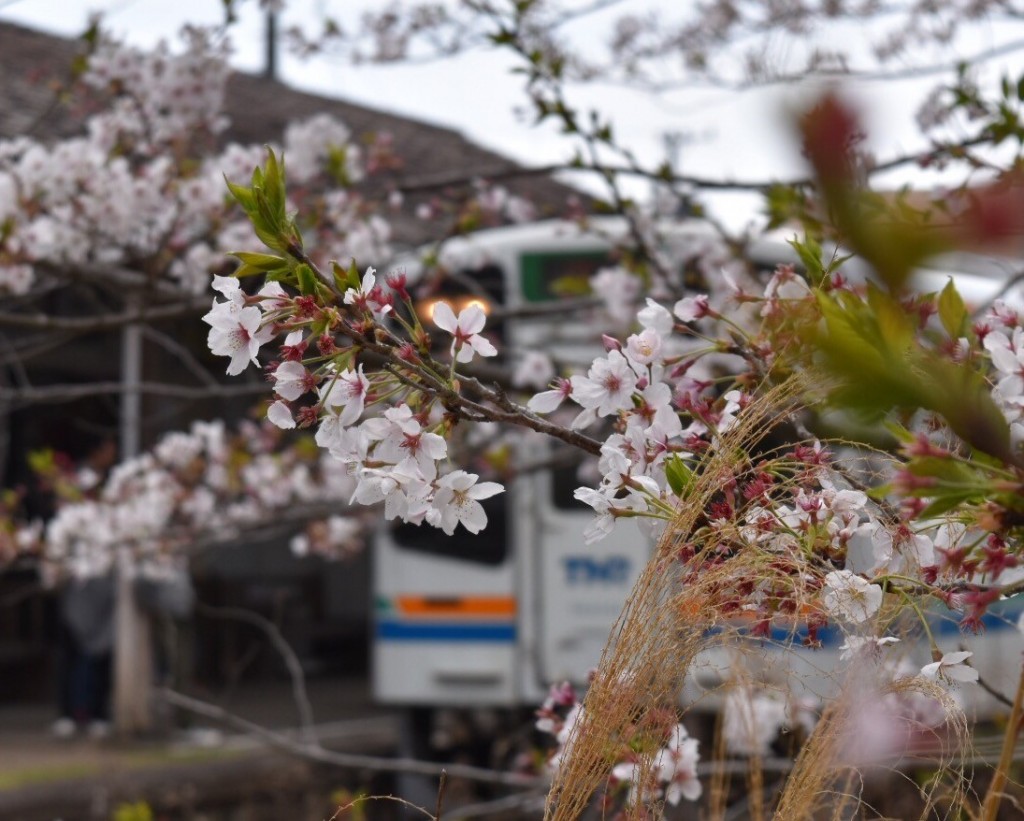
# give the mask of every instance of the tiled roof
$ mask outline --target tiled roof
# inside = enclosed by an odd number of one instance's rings
[[[455,131],[338,100],[305,93],[264,77],[235,73],[229,79],[225,110],[232,123],[224,138],[243,143],[263,143],[280,140],[287,122],[327,111],[345,122],[357,139],[371,133],[388,132],[394,137],[395,150],[403,162],[403,169],[393,181],[452,179],[501,174],[517,167],[514,162],[474,144]],[[81,119],[68,105],[55,102],[54,81],[66,80],[79,46],[78,42],[0,22],[0,136],[10,137],[31,131],[34,137],[65,136],[80,131]],[[502,182],[511,192],[527,197],[539,207],[541,217],[555,215],[563,210],[567,196],[579,193],[547,176],[534,176]],[[419,244],[431,238],[438,228],[412,218],[417,196],[411,196],[401,214],[388,215],[400,244]]]

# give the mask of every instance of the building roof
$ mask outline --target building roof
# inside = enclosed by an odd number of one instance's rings
[[[224,107],[231,123],[223,139],[247,144],[279,141],[288,122],[326,112],[344,121],[357,140],[371,134],[385,132],[392,134],[395,152],[403,161],[403,170],[388,179],[389,183],[503,177],[520,168],[515,162],[472,143],[456,131],[339,100],[298,91],[272,79],[236,72],[229,78]],[[68,105],[57,100],[55,89],[69,78],[74,59],[81,50],[81,43],[0,21],[0,138],[28,134],[39,138],[69,136],[80,131],[82,119]],[[563,211],[567,197],[580,193],[546,175],[530,175],[501,182],[513,193],[530,199],[538,208],[540,216],[555,216]],[[443,193],[439,190],[410,195],[401,213],[389,214],[397,244],[417,245],[436,237],[438,227],[414,218],[415,205],[431,194]],[[453,186],[456,195],[466,187]]]

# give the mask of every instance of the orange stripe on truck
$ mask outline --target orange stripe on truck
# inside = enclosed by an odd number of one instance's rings
[[[395,598],[395,607],[402,615],[417,617],[455,617],[460,616],[483,617],[513,617],[517,612],[516,598],[503,596],[495,597],[478,596],[462,597],[436,597],[406,596]]]

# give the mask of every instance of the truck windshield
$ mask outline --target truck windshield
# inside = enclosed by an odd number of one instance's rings
[[[451,537],[439,529],[426,524],[420,525],[400,523],[391,530],[392,538],[398,547],[407,550],[437,556],[447,557],[487,565],[500,565],[506,561],[509,543],[507,505],[504,493],[481,502],[488,519],[487,527],[475,536],[459,524]]]

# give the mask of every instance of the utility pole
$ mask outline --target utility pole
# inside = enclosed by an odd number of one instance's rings
[[[278,44],[277,13],[268,7],[265,18],[265,58],[264,77],[270,80],[277,80],[277,50]]]
[[[151,732],[154,728],[153,686],[154,682],[153,640],[149,616],[140,609],[135,594],[136,564],[128,546],[123,546],[115,559],[116,609],[115,613],[112,694],[114,727],[119,736],[130,736]],[[143,329],[141,323],[131,323],[121,330],[121,388],[119,429],[120,461],[139,456],[141,448],[142,419]],[[132,295],[127,301],[128,310],[136,311],[141,305],[140,295]]]

